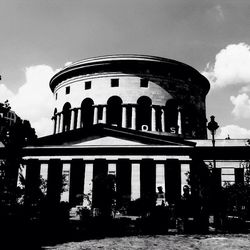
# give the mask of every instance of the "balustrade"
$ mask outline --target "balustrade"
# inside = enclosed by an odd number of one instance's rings
[[[151,120],[149,121],[151,126],[151,131],[155,132],[156,130],[159,131],[166,132],[166,127],[165,123],[167,118],[165,111],[165,107],[163,106],[151,105]],[[137,116],[136,105],[131,105],[131,112],[128,112],[128,108],[127,104],[122,104],[122,112],[121,116],[122,116],[121,126],[124,128],[130,128],[134,130],[136,129],[136,122]],[[74,130],[76,128],[82,128],[83,120],[92,118],[88,117],[82,117],[81,108],[72,108],[71,111],[70,126],[70,130]],[[107,120],[107,105],[101,105],[102,109],[99,110],[100,105],[95,105],[93,115],[93,125],[97,124],[100,122],[106,124]],[[64,132],[63,123],[65,118],[63,112],[59,112],[52,118],[54,121],[54,133],[59,133]],[[178,106],[178,114],[176,123],[177,127],[176,133],[182,134],[182,109]],[[98,122],[98,112],[102,111],[102,120]],[[129,120],[129,125],[128,123]]]

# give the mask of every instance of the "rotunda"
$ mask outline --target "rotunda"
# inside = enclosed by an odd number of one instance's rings
[[[82,60],[71,64],[54,75],[50,82],[50,87],[54,95],[56,101],[56,105],[53,118],[54,122],[54,134],[63,133],[68,131],[91,126],[100,123],[128,129],[146,131],[150,133],[163,134],[174,134],[185,138],[198,139],[207,139],[206,124],[206,120],[205,99],[210,87],[208,80],[193,68],[183,63],[173,60],[155,56],[135,55],[109,55]]]

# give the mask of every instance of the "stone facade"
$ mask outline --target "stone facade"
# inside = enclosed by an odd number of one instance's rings
[[[103,123],[112,124],[119,127],[129,128],[135,130],[142,130],[157,133],[172,133],[184,136],[184,138],[202,139],[206,139],[206,118],[205,101],[206,95],[209,89],[209,81],[192,67],[176,61],[158,57],[137,55],[114,55],[83,60],[72,64],[59,72],[51,79],[50,86],[56,100],[56,105],[53,118],[54,122],[54,133],[60,133],[99,123]]]

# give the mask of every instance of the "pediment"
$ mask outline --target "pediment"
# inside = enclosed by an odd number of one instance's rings
[[[36,144],[40,146],[53,145],[68,145],[87,145],[103,146],[136,145],[152,145],[187,146],[195,146],[196,143],[184,140],[183,138],[175,135],[153,133],[122,128],[115,127],[110,125],[102,124],[98,124],[86,129],[83,128],[70,131],[45,137],[39,138]]]

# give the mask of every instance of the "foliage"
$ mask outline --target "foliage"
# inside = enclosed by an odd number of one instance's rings
[[[17,204],[17,197],[21,198],[20,197],[22,193],[22,189],[16,186],[18,174],[18,170],[21,166],[21,149],[25,146],[34,142],[37,137],[35,131],[31,126],[29,121],[25,120],[21,120],[17,115],[15,122],[10,125],[5,118],[7,113],[11,110],[11,108],[7,100],[5,103],[0,103],[0,140],[4,145],[6,154],[4,158],[0,159],[1,160],[0,169],[1,167],[0,179],[1,177],[0,194],[1,198],[0,203],[1,206],[8,207],[8,210],[12,210]]]
[[[223,188],[222,192],[224,199],[225,212],[229,215],[236,215],[244,218],[248,217],[249,220],[250,210],[250,185],[248,184],[243,185],[239,184],[234,184],[226,183]]]

